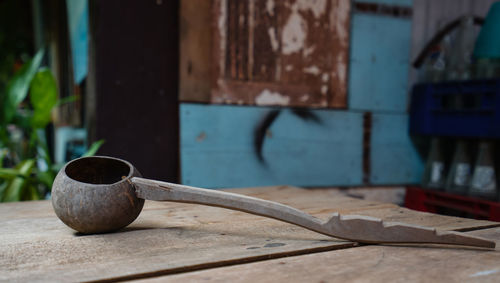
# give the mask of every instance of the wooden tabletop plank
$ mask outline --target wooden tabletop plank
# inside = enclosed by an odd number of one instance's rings
[[[108,234],[83,236],[76,234],[57,219],[49,201],[0,204],[0,280],[11,281],[76,281],[85,281],[115,278],[133,278],[159,275],[287,256],[352,247],[357,244],[328,237],[285,223],[235,211],[196,205],[147,201],[144,210],[135,222],[120,232]],[[296,207],[321,218],[325,218],[334,212],[369,215],[417,224],[435,224],[443,229],[474,229],[496,224],[488,221],[465,220],[453,217],[438,216],[402,209],[394,205],[344,197],[331,190],[307,190],[282,186],[265,188],[239,189],[234,192],[277,201]]]
[[[239,265],[158,277],[140,281],[149,283],[158,282],[288,282],[429,282],[497,282],[500,274],[500,250],[483,250],[432,245],[395,246],[365,246],[348,249],[310,254]],[[500,228],[492,228],[467,233],[495,240],[498,248],[500,241]]]

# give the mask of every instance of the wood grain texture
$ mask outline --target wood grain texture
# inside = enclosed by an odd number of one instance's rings
[[[341,239],[363,243],[427,243],[461,245],[489,248],[495,248],[495,243],[485,239],[467,235],[463,233],[448,231],[438,231],[433,227],[427,227],[400,222],[388,222],[379,218],[357,215],[334,213],[325,220],[320,219],[295,208],[280,203],[238,194],[183,185],[135,177],[130,180],[136,189],[137,196],[141,199],[198,204],[224,208],[248,213],[260,216],[271,218],[299,226],[318,233]]]
[[[146,202],[143,212],[132,225],[118,233],[87,236],[77,235],[56,218],[48,201],[0,204],[0,280],[12,282],[41,281],[84,281],[115,278],[137,278],[232,264],[348,247],[352,247],[353,243],[334,239],[288,224],[243,213],[216,208],[176,203]],[[389,212],[388,216],[380,217],[387,220],[397,219],[416,224],[423,223],[431,214],[415,212],[405,218],[408,209],[400,213],[395,205],[367,201],[339,196],[336,190],[306,190],[282,186],[264,188],[240,189],[235,192],[277,201],[296,207],[322,219],[334,212],[351,212],[364,215],[384,215],[383,209]],[[494,222],[470,220],[434,215],[430,225],[449,230],[490,226]]]
[[[214,13],[213,53],[214,73],[211,101],[215,103],[320,107],[346,108],[347,70],[349,43],[350,0],[307,1],[295,0],[278,1],[256,0],[243,2],[239,1],[215,0]]]
[[[322,122],[318,123],[303,120],[284,109],[268,130],[263,146],[264,163],[260,162],[255,152],[254,143],[255,130],[264,118],[272,109],[261,107],[205,105],[181,104],[181,168],[183,184],[210,188],[244,186],[255,186],[289,184],[299,186],[317,186],[358,185],[362,183],[361,151],[362,147],[362,113],[328,110],[314,110],[313,114]]]
[[[212,7],[213,1],[201,0],[182,0],[180,3],[180,52],[179,73],[180,77],[179,86],[179,100],[185,102],[210,102],[212,51],[212,30],[214,26],[209,24],[212,20]]]
[[[368,246],[285,258],[187,273],[145,280],[140,282],[353,282],[426,282],[430,281],[437,282],[498,282],[500,255],[500,250],[490,251],[485,251],[465,249],[451,249],[437,245],[425,248],[414,246]],[[500,242],[500,228],[469,232],[469,234],[488,238]]]

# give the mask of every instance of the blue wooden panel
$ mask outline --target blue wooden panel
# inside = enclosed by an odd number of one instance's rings
[[[362,114],[343,111],[321,110],[314,110],[315,114],[322,120],[322,124],[307,122],[292,114],[290,110],[284,109],[272,125],[264,143],[263,152],[266,164],[260,164],[253,150],[253,135],[255,127],[271,108],[213,105],[182,104],[180,109],[181,129],[181,179],[184,184],[211,188],[257,186],[285,184],[306,186],[359,185],[362,179]]]
[[[390,5],[405,6],[412,6],[413,4],[413,0],[355,0],[356,3],[373,3]]]
[[[424,167],[424,162],[423,162],[410,138],[408,128],[408,114],[373,114],[372,119],[371,158],[371,173],[370,180],[371,184],[389,185],[393,184],[397,185],[415,183],[420,183]]]
[[[68,30],[69,30],[73,70],[74,83],[79,84],[87,76],[88,68],[88,53],[89,31],[88,16],[89,18],[88,0],[83,0],[77,1],[71,0],[67,0],[66,4],[68,16]]]
[[[411,20],[407,19],[365,14],[354,14],[352,18],[351,49],[349,73],[349,109],[376,111],[388,111],[405,112],[407,105],[407,91],[411,34]]]

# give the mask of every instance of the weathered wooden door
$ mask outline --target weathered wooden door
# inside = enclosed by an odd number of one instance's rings
[[[216,0],[214,7],[214,20],[216,25],[214,29],[213,70],[213,88],[211,94],[211,102],[237,104],[295,106],[342,108],[346,107],[346,85],[349,39],[349,20],[350,0],[287,0],[283,1],[263,0],[240,1]]]

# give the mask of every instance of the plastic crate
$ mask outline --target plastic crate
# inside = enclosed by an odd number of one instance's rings
[[[444,192],[409,186],[406,188],[405,203],[405,207],[420,211],[435,213],[455,215],[456,216],[468,217],[493,221],[500,221],[500,203],[467,196],[457,195]],[[455,213],[443,213],[452,211]]]
[[[415,85],[412,92],[410,111],[410,134],[438,136],[461,137],[490,138],[500,138],[500,79],[493,80],[458,81],[450,82],[419,84]]]

